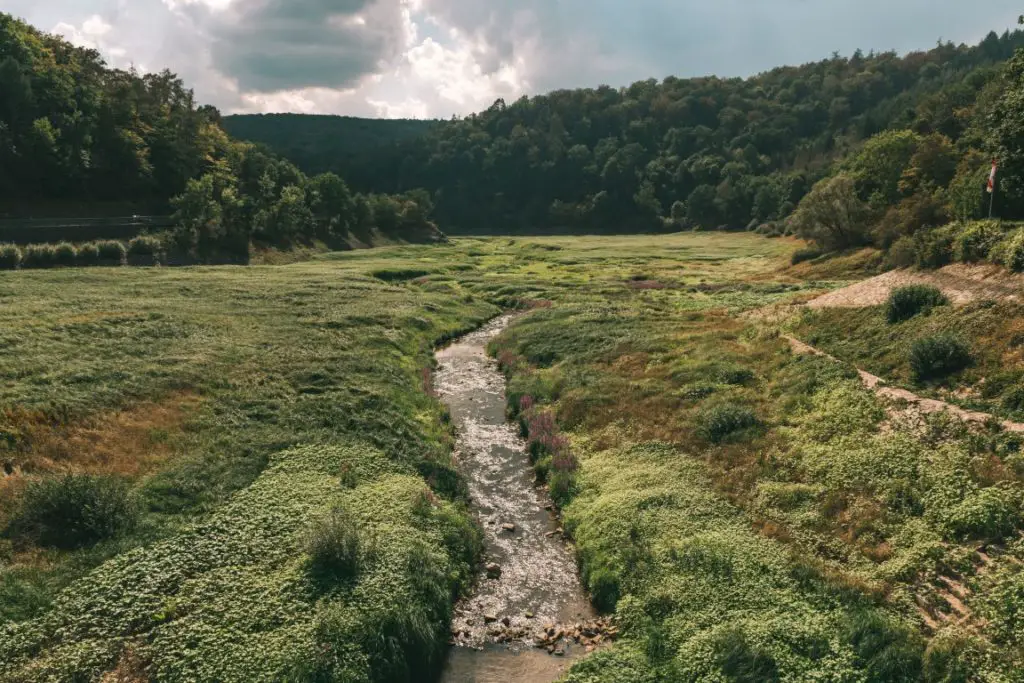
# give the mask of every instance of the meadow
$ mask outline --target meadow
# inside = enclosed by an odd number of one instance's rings
[[[479,559],[463,483],[451,459],[451,430],[430,386],[433,346],[511,307],[527,311],[492,347],[509,378],[509,412],[528,432],[538,475],[551,483],[593,602],[617,618],[623,637],[573,666],[568,681],[1021,680],[1024,604],[1020,438],[987,428],[971,431],[945,419],[907,416],[862,387],[850,364],[792,353],[778,331],[815,322],[788,308],[840,284],[836,268],[788,265],[800,242],[748,234],[690,233],[652,237],[495,238],[328,254],[290,265],[164,269],[62,269],[0,273],[0,462],[10,474],[0,480],[0,681],[72,681],[117,674],[126,680],[420,681],[442,658],[452,603]],[[57,543],[24,502],[71,489],[112,500],[109,515],[75,543]],[[879,310],[815,313],[852,336]],[[969,307],[935,315],[973,316]],[[62,484],[70,472],[86,485]]]

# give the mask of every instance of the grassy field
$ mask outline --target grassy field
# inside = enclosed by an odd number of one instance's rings
[[[464,488],[450,461],[451,433],[429,386],[432,345],[511,306],[531,309],[493,345],[510,379],[510,412],[531,430],[538,470],[554,487],[595,604],[619,616],[623,638],[573,667],[569,681],[1021,680],[1024,599],[1019,440],[994,431],[970,432],[937,418],[908,424],[861,387],[852,368],[826,359],[793,356],[772,324],[749,312],[808,298],[831,287],[829,270],[787,267],[797,243],[745,234],[696,234],[651,237],[460,239],[448,245],[327,254],[307,263],[241,268],[70,270],[0,274],[0,463],[13,473],[0,482],[0,681],[72,681],[115,672],[126,680],[421,681],[442,653],[451,605],[476,560],[477,542],[466,512]],[[20,500],[41,500],[40,482],[61,482],[66,473],[124,483],[131,520],[88,544],[53,548]],[[814,323],[824,345],[829,329],[872,331],[874,310]]]

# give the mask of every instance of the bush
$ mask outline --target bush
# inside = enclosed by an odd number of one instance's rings
[[[968,224],[965,228],[956,235],[953,245],[953,256],[956,261],[969,263],[986,261],[994,247],[1003,239],[1004,234],[998,223],[994,221],[977,221]]]
[[[54,261],[56,265],[63,267],[73,267],[76,263],[77,252],[73,244],[66,242],[61,242],[54,247]]]
[[[714,646],[716,663],[727,681],[768,683],[781,680],[777,665],[771,653],[750,642],[744,633],[736,627],[732,627],[716,637]]]
[[[22,258],[22,252],[15,244],[0,244],[0,269],[6,269],[11,270],[15,269],[20,265]]]
[[[159,256],[163,246],[158,239],[148,234],[141,234],[137,238],[133,238],[128,244],[128,258],[150,263],[155,262]]]
[[[92,545],[102,540],[109,539],[134,526],[137,519],[138,510],[126,484],[121,480],[110,477],[69,474],[33,482],[27,487],[18,509],[8,528],[8,533],[17,538],[32,541],[43,546],[65,549],[74,549]]]
[[[355,576],[359,568],[360,539],[355,519],[343,508],[336,507],[324,517],[313,524],[306,541],[306,550],[310,557],[310,568],[316,576],[333,580],[344,580]]]
[[[753,411],[746,407],[733,404],[721,404],[703,410],[697,417],[697,432],[704,439],[713,443],[720,443],[731,437],[756,426],[758,421]]]
[[[886,253],[886,263],[890,266],[896,268],[906,268],[917,264],[917,256],[916,241],[912,236],[904,235],[895,241]]]
[[[22,267],[29,268],[48,268],[53,267],[56,263],[56,253],[53,245],[47,244],[33,244],[26,247],[23,253],[22,263]]]
[[[946,630],[939,633],[930,642],[925,653],[923,665],[924,680],[930,683],[967,683],[972,680],[980,650],[974,636],[966,632]]]
[[[86,243],[78,247],[76,263],[80,266],[96,266],[100,261],[100,252],[96,243]]]
[[[1024,272],[1024,229],[1021,229],[1006,237],[1003,241],[992,253],[993,258],[992,260],[1004,266],[1014,272]]]
[[[859,664],[863,667],[869,681],[919,681],[922,672],[924,648],[920,637],[905,627],[894,622],[882,614],[873,610],[854,613],[847,617],[842,636],[852,647]]]
[[[992,486],[968,494],[944,515],[944,523],[950,533],[959,538],[982,539],[992,541],[999,541],[1016,534],[1021,521],[1021,498],[1020,491],[1012,487],[1000,486]]]
[[[940,268],[952,262],[953,254],[953,236],[950,230],[941,227],[941,229],[921,231],[915,234],[916,265],[921,268],[935,269]]]
[[[795,265],[818,258],[824,254],[821,249],[814,247],[807,247],[799,249],[792,254],[791,259],[791,265]]]
[[[125,261],[127,253],[125,246],[122,242],[114,240],[106,240],[97,243],[101,263],[117,265],[122,265]]]
[[[911,285],[893,289],[888,298],[886,308],[886,317],[890,324],[901,322],[939,306],[947,305],[949,301],[939,289],[933,286],[925,285]]]
[[[940,333],[916,340],[911,347],[909,360],[912,373],[915,381],[920,382],[932,379],[942,378],[967,367],[972,361],[970,348],[962,340],[948,333]]]

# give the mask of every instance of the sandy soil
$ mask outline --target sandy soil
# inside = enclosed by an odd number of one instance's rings
[[[884,304],[893,288],[913,284],[929,284],[937,287],[945,293],[955,305],[965,304],[975,300],[986,299],[1016,301],[1024,299],[1024,274],[1013,274],[998,266],[983,265],[954,264],[935,271],[896,270],[859,282],[816,298],[807,304],[811,308],[850,307],[861,307]]]

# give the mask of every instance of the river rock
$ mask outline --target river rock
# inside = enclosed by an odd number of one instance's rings
[[[485,624],[495,623],[498,619],[495,615],[489,615],[489,614],[484,616],[484,620]]]
[[[506,532],[513,533],[516,531],[516,525],[513,523],[503,523],[502,526],[502,530]]]
[[[485,568],[487,573],[488,577],[492,578],[496,578],[500,576],[502,571],[501,566],[496,563],[491,562],[487,564]]]

